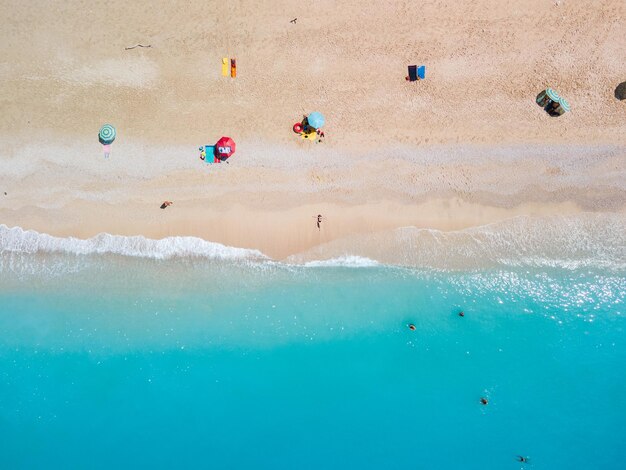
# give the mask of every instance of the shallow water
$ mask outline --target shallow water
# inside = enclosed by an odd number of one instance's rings
[[[626,280],[622,271],[520,267],[454,271],[391,267],[288,266],[266,261],[223,260],[196,258],[150,259],[110,255],[84,255],[5,252],[1,255],[0,316],[0,467],[11,468],[209,467],[214,468],[384,468],[493,469],[522,468],[515,455],[531,456],[532,468],[621,468],[621,446],[626,414],[626,345],[624,341]],[[489,405],[480,405],[479,398],[488,397]]]

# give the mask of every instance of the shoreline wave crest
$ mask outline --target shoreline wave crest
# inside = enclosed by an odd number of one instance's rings
[[[184,236],[167,237],[162,239],[151,239],[141,236],[124,236],[101,233],[91,238],[83,239],[71,237],[63,238],[15,227],[10,228],[5,225],[0,225],[0,254],[5,252],[29,254],[44,253],[59,253],[79,255],[106,254],[155,259],[168,259],[178,257],[203,257],[211,259],[230,260],[261,260],[268,259],[264,254],[257,250],[233,247],[214,242],[207,241],[196,237]]]
[[[412,227],[404,227],[384,232],[359,235],[333,241],[281,261],[273,260],[258,250],[233,247],[188,236],[169,237],[157,240],[138,236],[124,236],[102,233],[89,239],[63,238],[15,227],[0,226],[0,255],[51,254],[76,255],[114,255],[150,259],[197,258],[230,262],[238,261],[310,268],[340,267],[361,268],[384,266],[452,270],[468,270],[498,268],[556,268],[569,270],[595,268],[626,271],[626,218],[619,214],[582,214],[578,216],[559,216],[539,217],[521,216],[488,225],[450,232]]]

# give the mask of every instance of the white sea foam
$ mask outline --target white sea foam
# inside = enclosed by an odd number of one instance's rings
[[[82,255],[97,254],[112,254],[139,258],[168,259],[178,257],[191,257],[232,261],[241,260],[250,261],[259,266],[293,267],[298,265],[306,267],[344,267],[359,268],[386,265],[410,267],[461,270],[500,267],[557,268],[571,270],[587,268],[598,268],[622,271],[626,269],[626,218],[620,214],[583,214],[579,216],[518,217],[485,226],[452,232],[406,227],[386,232],[362,235],[334,241],[301,254],[292,256],[283,262],[273,261],[258,250],[231,247],[193,237],[170,237],[159,240],[148,239],[141,236],[120,236],[103,233],[89,239],[62,238],[0,225],[0,254],[41,254],[49,253]]]
[[[331,242],[304,253],[289,258],[289,262],[308,265],[312,263],[320,264],[327,260],[366,256],[380,263],[401,266],[446,269],[481,269],[501,266],[516,267],[560,268],[570,270],[584,268],[626,269],[626,220],[621,214],[581,214],[580,216],[518,217],[489,225],[463,230],[446,232],[437,230],[405,227],[387,232],[368,234]]]
[[[19,227],[9,228],[5,225],[0,225],[0,253],[61,253],[81,255],[98,254],[113,254],[132,257],[138,257],[158,259],[167,259],[177,257],[201,257],[213,259],[229,260],[254,259],[259,260],[268,259],[260,251],[226,246],[221,244],[207,241],[194,237],[169,237],[159,240],[149,239],[142,236],[121,236],[102,233],[89,239],[67,238],[56,237],[31,230],[26,231]]]
[[[343,256],[341,257],[324,260],[311,261],[304,264],[305,267],[350,267],[355,268],[380,266],[380,263],[367,257],[355,256]]]

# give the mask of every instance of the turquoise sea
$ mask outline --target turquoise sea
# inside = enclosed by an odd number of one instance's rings
[[[86,244],[0,227],[0,469],[88,468],[449,469],[624,469],[623,441],[626,428],[626,272],[622,237],[603,245],[615,263],[607,264],[605,255],[595,266],[589,239],[571,251],[574,265],[541,254],[542,263],[520,259],[461,269],[389,265],[356,257],[301,264],[276,263],[259,254],[181,238],[148,249],[137,239],[126,239],[121,249],[105,236]],[[528,465],[515,460],[518,455],[530,457]]]

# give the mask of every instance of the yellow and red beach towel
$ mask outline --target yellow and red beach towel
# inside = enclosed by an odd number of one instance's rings
[[[230,63],[230,75],[232,78],[236,78],[236,59],[233,58],[229,59],[228,57],[224,57],[223,59],[222,57],[222,76],[226,76],[225,77],[229,75],[229,61]]]

